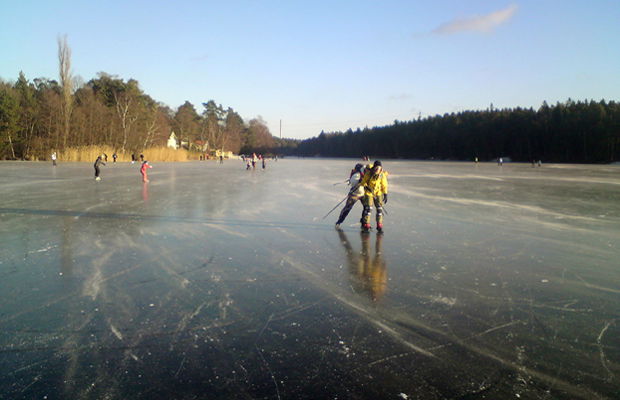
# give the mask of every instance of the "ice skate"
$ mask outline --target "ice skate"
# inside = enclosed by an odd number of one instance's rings
[[[383,233],[383,226],[382,224],[378,224],[377,227],[377,232],[379,233]]]
[[[370,232],[371,228],[371,225],[369,224],[362,224],[362,228],[361,226],[362,232]]]
[[[95,177],[96,182],[97,181],[100,181],[102,179],[99,177]]]

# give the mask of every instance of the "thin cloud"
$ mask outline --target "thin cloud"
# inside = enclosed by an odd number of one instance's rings
[[[190,57],[190,61],[195,62],[200,62],[205,61],[209,59],[209,55],[207,54],[201,54],[203,55],[198,55],[191,58]]]
[[[410,94],[406,93],[399,93],[401,94],[397,94],[391,95],[387,98],[391,101],[398,101],[411,99],[412,96]]]
[[[436,34],[452,34],[470,31],[479,32],[488,32],[505,23],[511,19],[515,14],[518,8],[517,4],[512,4],[506,8],[486,15],[472,17],[450,21],[441,25],[432,32]]]

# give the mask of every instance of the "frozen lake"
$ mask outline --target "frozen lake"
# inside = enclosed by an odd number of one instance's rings
[[[266,168],[246,171],[241,161],[153,164],[148,185],[141,182],[137,164],[119,163],[102,167],[102,181],[94,182],[92,163],[0,163],[0,398],[13,399],[534,399],[619,398],[620,386],[620,166],[606,166],[495,164],[383,161],[391,185],[384,234],[359,234],[361,206],[357,204],[339,232],[333,227],[341,207],[322,219],[347,193],[342,183],[357,160],[283,160],[269,162]]]

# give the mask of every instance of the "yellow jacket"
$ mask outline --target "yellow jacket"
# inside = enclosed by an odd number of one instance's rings
[[[382,170],[378,175],[373,174],[372,171],[367,172],[364,176],[361,183],[365,190],[365,195],[370,196],[377,197],[388,193],[388,183],[387,179],[388,173]]]

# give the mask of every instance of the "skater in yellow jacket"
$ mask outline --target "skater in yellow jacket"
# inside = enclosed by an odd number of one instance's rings
[[[375,161],[371,170],[364,175],[361,184],[364,188],[364,195],[362,199],[363,209],[361,221],[363,231],[367,232],[371,229],[370,220],[373,203],[376,208],[376,214],[377,232],[383,232],[383,204],[387,203],[388,185],[387,177],[388,173],[382,169],[382,164],[380,160]]]

